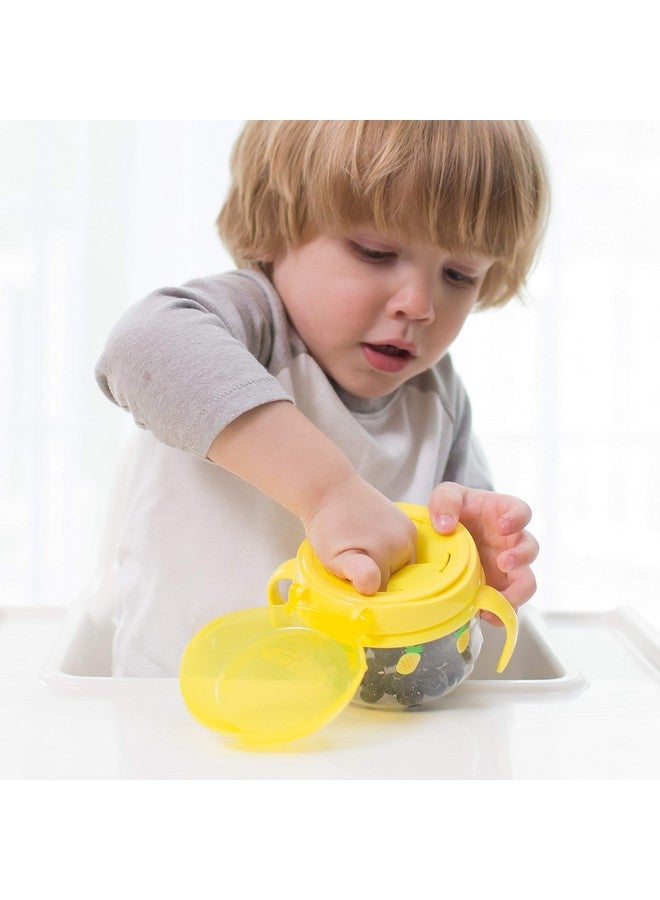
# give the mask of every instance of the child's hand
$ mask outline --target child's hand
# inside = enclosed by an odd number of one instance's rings
[[[406,514],[357,475],[335,488],[309,520],[304,522],[307,536],[323,565],[334,574],[352,583],[356,590],[369,595],[386,588],[390,575],[403,566],[414,561],[417,536],[416,527]]]
[[[530,533],[524,530],[531,517],[531,510],[524,502],[514,497],[483,490],[467,488],[453,482],[444,482],[435,487],[429,502],[430,515],[434,526],[439,533],[450,534],[459,520],[469,531],[477,544],[487,583],[501,592],[515,609],[527,601],[536,591],[536,581],[530,567],[539,552],[538,543]],[[484,612],[482,616],[491,623],[502,624],[493,614]]]

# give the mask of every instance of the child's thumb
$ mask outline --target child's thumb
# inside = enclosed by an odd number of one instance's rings
[[[381,585],[384,579],[380,569],[374,560],[364,552],[359,550],[346,550],[337,555],[331,568],[334,574],[351,582],[356,590],[365,595],[372,595],[381,589]]]

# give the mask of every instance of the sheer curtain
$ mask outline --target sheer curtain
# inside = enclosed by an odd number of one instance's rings
[[[500,489],[527,498],[535,511],[532,528],[543,548],[538,561],[539,603],[592,610],[627,603],[655,612],[658,595],[654,563],[660,541],[660,305],[659,298],[660,266],[660,122],[534,122],[547,154],[553,188],[552,214],[541,257],[530,281],[525,306],[515,300],[503,310],[476,315],[461,336],[454,355],[471,392],[477,427],[485,441]]]
[[[91,579],[107,504],[125,438],[134,426],[129,417],[108,403],[94,384],[93,368],[109,329],[125,307],[153,288],[232,266],[216,237],[213,224],[228,182],[228,154],[241,122],[0,122],[0,290],[2,334],[1,373],[0,604],[65,604],[77,596]],[[533,529],[543,546],[537,567],[540,605],[589,609],[629,602],[647,608],[655,604],[654,552],[660,538],[660,380],[657,361],[660,332],[658,215],[660,211],[660,123],[648,122],[539,122],[533,123],[548,157],[553,186],[552,220],[524,301],[471,317],[452,354],[472,396],[476,429],[488,453],[499,490],[524,496],[534,509]]]
[[[2,339],[0,386],[2,477],[0,484],[0,603],[7,604],[66,604],[83,590],[93,575],[105,510],[124,440],[133,426],[131,420],[102,398],[92,373],[109,329],[125,307],[157,285],[176,284],[197,274],[223,270],[232,264],[214,234],[214,219],[226,188],[228,153],[241,123],[0,122],[0,196],[3,214],[0,226],[0,284]]]

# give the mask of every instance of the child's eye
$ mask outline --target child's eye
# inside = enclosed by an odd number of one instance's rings
[[[445,277],[453,284],[457,286],[469,286],[474,287],[477,283],[477,278],[468,275],[452,268],[445,269]]]
[[[388,251],[384,251],[378,250],[361,245],[355,242],[350,242],[350,245],[353,251],[361,258],[367,261],[376,263],[390,260],[395,257],[395,253]]]

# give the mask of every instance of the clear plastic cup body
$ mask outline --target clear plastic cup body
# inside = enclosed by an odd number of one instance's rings
[[[471,674],[483,642],[479,616],[475,616],[458,630],[428,643],[392,648],[377,648],[365,647],[367,670],[351,702],[364,707],[406,710],[437,703],[439,699],[453,690]]]

